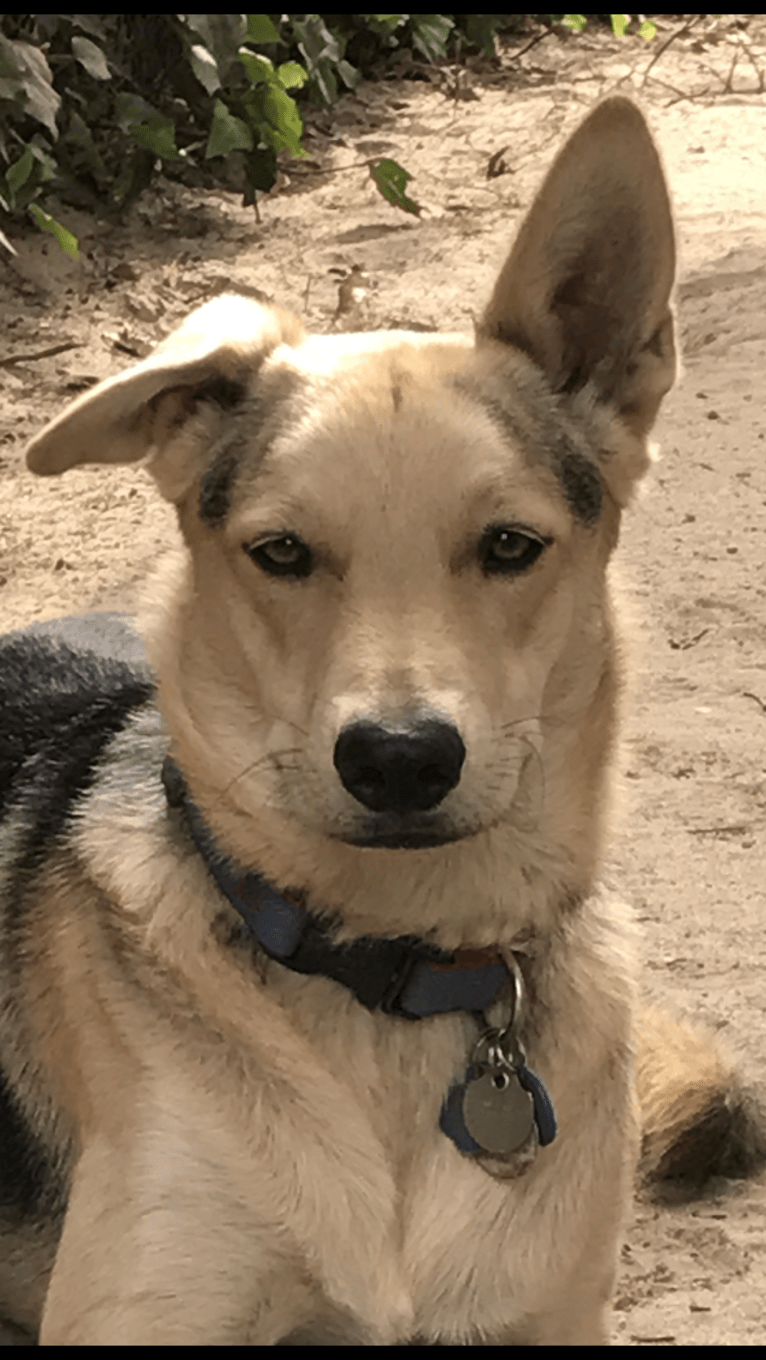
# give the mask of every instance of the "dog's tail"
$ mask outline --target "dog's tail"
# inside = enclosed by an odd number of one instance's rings
[[[714,1034],[703,1027],[680,1022],[663,1011],[648,1010],[640,1016],[637,1049],[637,1090],[641,1113],[642,1145],[639,1175],[644,1185],[656,1191],[673,1187],[691,1194],[701,1189],[715,1175],[741,1180],[760,1171],[766,1164],[766,1114],[756,1095],[743,1083],[735,1064],[723,1053]]]

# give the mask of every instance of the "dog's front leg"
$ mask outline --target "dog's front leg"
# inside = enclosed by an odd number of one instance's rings
[[[187,1167],[188,1179],[182,1184],[172,1178],[172,1191],[162,1193],[146,1174],[146,1158],[131,1157],[131,1166],[108,1145],[92,1145],[78,1164],[42,1319],[40,1341],[46,1345],[183,1344],[274,1344],[297,1330],[312,1325],[327,1312],[318,1288],[291,1250],[289,1241],[255,1221],[252,1212],[237,1199],[218,1168],[209,1162]],[[158,1167],[157,1182],[166,1180]]]

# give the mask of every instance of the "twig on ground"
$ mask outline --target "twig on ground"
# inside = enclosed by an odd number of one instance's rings
[[[0,359],[0,368],[6,368],[20,363],[31,362],[56,355],[70,350],[85,347],[82,342],[69,341],[37,351],[17,354]]]
[[[547,28],[543,33],[534,36],[528,44],[517,52],[513,54],[513,60],[516,60],[527,53],[531,48],[549,36],[554,32],[554,28]]]
[[[670,45],[677,39],[681,38],[700,22],[704,15],[694,15],[684,24],[680,28],[676,30],[665,40],[654,54],[643,75],[642,80],[642,86],[645,84],[651,70]]]

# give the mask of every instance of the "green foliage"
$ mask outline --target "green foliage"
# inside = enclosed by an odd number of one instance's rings
[[[627,36],[627,32],[633,19],[641,16],[611,14],[609,17],[613,31],[616,36],[622,37]],[[580,15],[564,15],[562,16],[550,16],[553,21],[562,22],[574,32],[582,32],[588,21],[588,16]],[[657,33],[656,26],[650,20],[642,20],[637,29],[638,35],[646,40],[650,40]]]
[[[147,187],[159,165],[170,175],[193,169],[197,175],[236,175],[246,204],[275,185],[278,156],[303,157],[301,103],[330,104],[395,49],[407,49],[415,61],[436,62],[468,48],[494,55],[497,31],[517,27],[523,16],[507,15],[21,15],[0,15],[0,229],[14,218],[29,216],[72,254],[78,249],[75,239],[48,211],[45,198],[54,192],[58,200],[119,214]],[[405,189],[411,176],[394,160],[370,161],[370,177],[386,200],[404,212],[420,211]],[[554,16],[576,30],[585,26],[586,16]],[[611,16],[615,32],[624,32],[629,16]],[[655,28],[645,21],[638,32],[648,38]],[[1,229],[0,246],[13,248]]]
[[[53,235],[57,240],[64,251],[74,258],[79,258],[79,247],[77,238],[64,227],[47,214],[35,203],[31,203],[29,209],[31,216],[41,229]]]
[[[413,45],[429,62],[445,56],[449,36],[454,24],[453,20],[447,16],[431,15],[416,15],[408,17],[412,28],[412,37]]]
[[[53,85],[52,74],[44,53],[37,47],[27,42],[10,40],[0,31],[0,98],[10,113],[16,108],[47,128],[54,138],[57,134],[56,120],[61,100]]]
[[[308,85],[316,97],[335,97],[333,64],[350,85],[356,72],[343,68],[341,48],[317,15],[276,23],[269,15],[175,15],[0,16],[0,217],[11,218],[27,213],[70,251],[73,239],[39,203],[51,189],[63,200],[118,212],[131,203],[148,184],[156,168],[236,161],[246,203],[275,184],[279,152],[302,157],[302,121],[294,97]],[[305,63],[296,60],[301,41],[309,55]]]
[[[337,72],[346,88],[352,88],[358,81],[358,72],[345,59],[345,41],[341,36],[330,32],[321,15],[308,15],[301,18],[290,16],[290,22],[298,49],[304,60],[310,76],[310,85],[324,103],[329,104],[338,96]]]
[[[388,158],[380,158],[370,163],[369,167],[371,177],[381,193],[393,206],[414,215],[419,215],[421,209],[419,205],[406,195],[406,185],[413,177],[395,161]]]
[[[506,26],[510,17],[506,15],[463,15],[464,23],[465,38],[469,47],[475,47],[491,57],[495,54],[495,37],[498,30]]]
[[[275,184],[279,154],[302,157],[302,120],[296,98],[329,105],[392,49],[403,48],[429,63],[445,58],[449,48],[474,47],[493,54],[496,31],[513,20],[511,16],[379,15],[0,15],[0,221],[26,214],[70,251],[77,243],[43,206],[51,191],[62,201],[119,213],[147,187],[158,165],[171,174],[191,165],[203,173],[236,172],[247,204]],[[369,168],[374,182],[387,201],[407,212],[419,211],[404,190],[410,176],[393,161],[379,161]],[[9,246],[7,236],[0,232],[0,245]]]

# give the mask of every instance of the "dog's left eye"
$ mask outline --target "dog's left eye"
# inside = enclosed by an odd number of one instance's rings
[[[310,549],[302,540],[293,535],[283,535],[260,543],[243,545],[246,553],[264,572],[273,576],[292,577],[296,578],[308,576],[314,567],[313,559]]]
[[[494,526],[487,529],[482,537],[479,548],[479,557],[484,573],[513,575],[520,574],[529,569],[539,558],[547,545],[544,540],[535,536],[529,532],[514,528]]]

